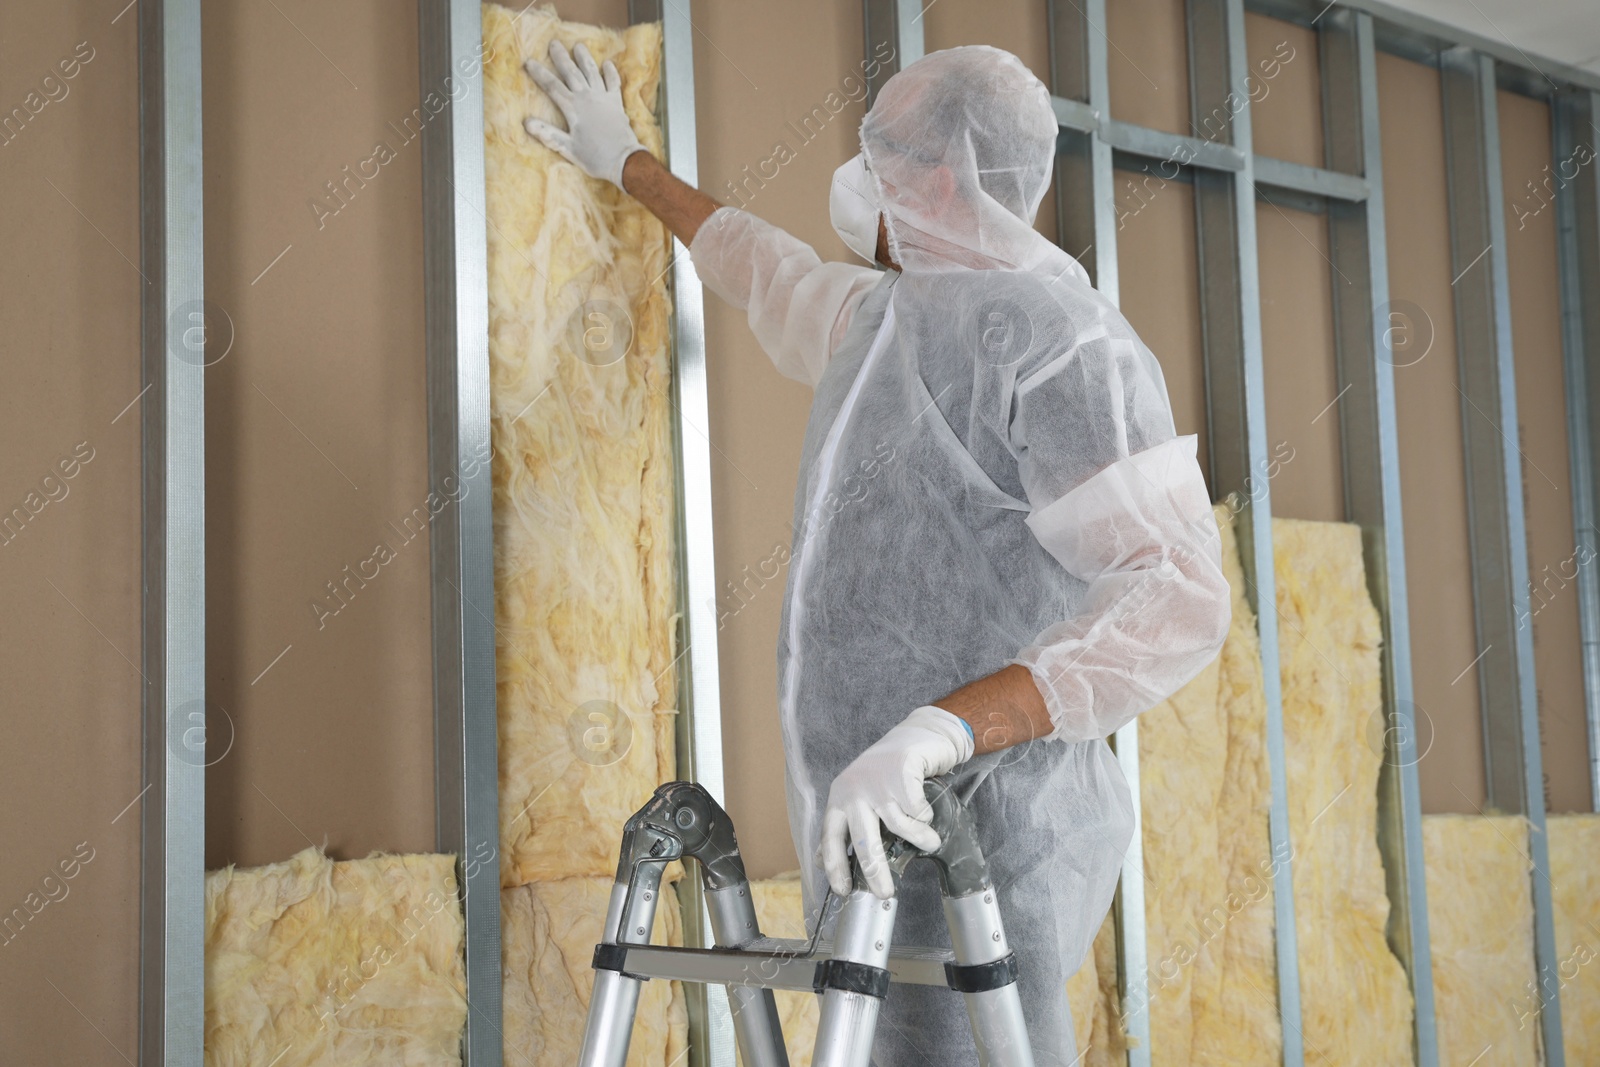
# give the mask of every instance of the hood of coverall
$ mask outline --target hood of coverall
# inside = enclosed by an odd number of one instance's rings
[[[1051,177],[1058,129],[1046,87],[1013,54],[988,46],[966,46],[930,53],[887,80],[860,127],[861,150],[878,188],[892,256],[906,272],[934,272],[967,269],[1027,270],[1055,278],[1070,273],[1087,282],[1087,274],[1075,259],[1034,230],[1032,224]]]

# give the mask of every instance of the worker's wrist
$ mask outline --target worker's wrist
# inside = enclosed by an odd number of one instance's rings
[[[953,764],[959,764],[971,758],[975,750],[975,736],[972,726],[964,719],[942,708],[932,705],[924,705],[914,710],[907,718],[907,722],[940,734],[950,741],[956,756]]]
[[[628,180],[631,176],[636,187],[644,172],[642,168],[646,168],[654,158],[642,144],[636,143],[624,152],[616,169],[615,184],[624,191],[631,194],[635,191],[629,188]]]

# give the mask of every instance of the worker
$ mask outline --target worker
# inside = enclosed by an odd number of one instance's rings
[[[900,944],[949,945],[933,865],[914,862],[896,885],[885,864],[880,824],[923,850],[939,847],[922,781],[946,774],[973,810],[1019,970],[1018,988],[1038,1064],[1077,1063],[1064,983],[1082,962],[1109,907],[1134,822],[1130,792],[1106,738],[1192,678],[1217,655],[1230,623],[1230,590],[1220,564],[1220,540],[1191,436],[1176,436],[1160,365],[1078,262],[1031,226],[1050,180],[1058,131],[1047,89],[1013,54],[980,45],[930,53],[887,80],[860,126],[860,152],[836,171],[830,197],[831,222],[850,250],[889,269],[821,261],[809,245],[744,210],[722,205],[674,177],[638,143],[625,114],[615,67],[557,45],[526,69],[564,116],[566,129],[529,117],[527,132],[592,176],[613,182],[649,208],[688,248],[703,284],[748,315],[749,326],[780,372],[815,387],[798,482],[788,580],[779,633],[779,693],[792,835],[801,858],[807,914],[815,915],[826,887],[851,892],[847,838],[874,894],[899,897],[895,936]],[[969,1024],[945,988],[896,985],[883,1006],[873,1052],[878,1067],[976,1064]]]

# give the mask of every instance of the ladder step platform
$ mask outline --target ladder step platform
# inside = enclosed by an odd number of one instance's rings
[[[927,853],[891,834],[885,834],[885,852],[896,889],[909,862],[924,858],[936,864],[953,950],[892,945],[897,898],[879,899],[869,890],[857,857],[852,857],[853,890],[841,904],[832,939],[822,939],[822,918],[809,941],[762,936],[730,818],[704,789],[690,781],[664,784],[624,826],[622,848],[601,942],[594,954],[595,980],[580,1059],[580,1067],[624,1067],[642,982],[655,978],[727,986],[739,1050],[746,1067],[789,1067],[772,990],[813,991],[822,997],[813,1067],[869,1067],[879,1010],[893,983],[944,986],[963,995],[981,1067],[1035,1067],[1017,988],[1018,963],[1005,938],[998,904],[970,812],[947,781],[936,777],[924,783],[941,847]],[[671,861],[693,859],[698,867],[716,946],[707,948],[649,945],[663,867]],[[830,888],[821,909],[825,917],[833,895]]]

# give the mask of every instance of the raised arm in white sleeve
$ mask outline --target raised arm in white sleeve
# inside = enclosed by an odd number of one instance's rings
[[[822,261],[811,247],[783,230],[737,208],[724,206],[715,211],[700,227],[689,249],[703,284],[727,302],[747,311],[749,326],[778,370],[788,377],[815,386],[848,325],[853,312],[882,275],[870,267]]]
[[[1040,369],[1018,385],[1012,437],[1031,511],[1026,523],[1040,544],[1068,571],[1089,584],[1077,613],[1045,629],[1012,661],[1030,669],[1055,727],[1048,736],[1068,742],[1103,738],[1181,688],[1216,656],[1229,628],[1232,595],[1221,567],[1219,538],[1207,491],[1196,457],[1196,437],[1174,437],[1166,395],[1152,357],[1134,341],[1101,333]]]

